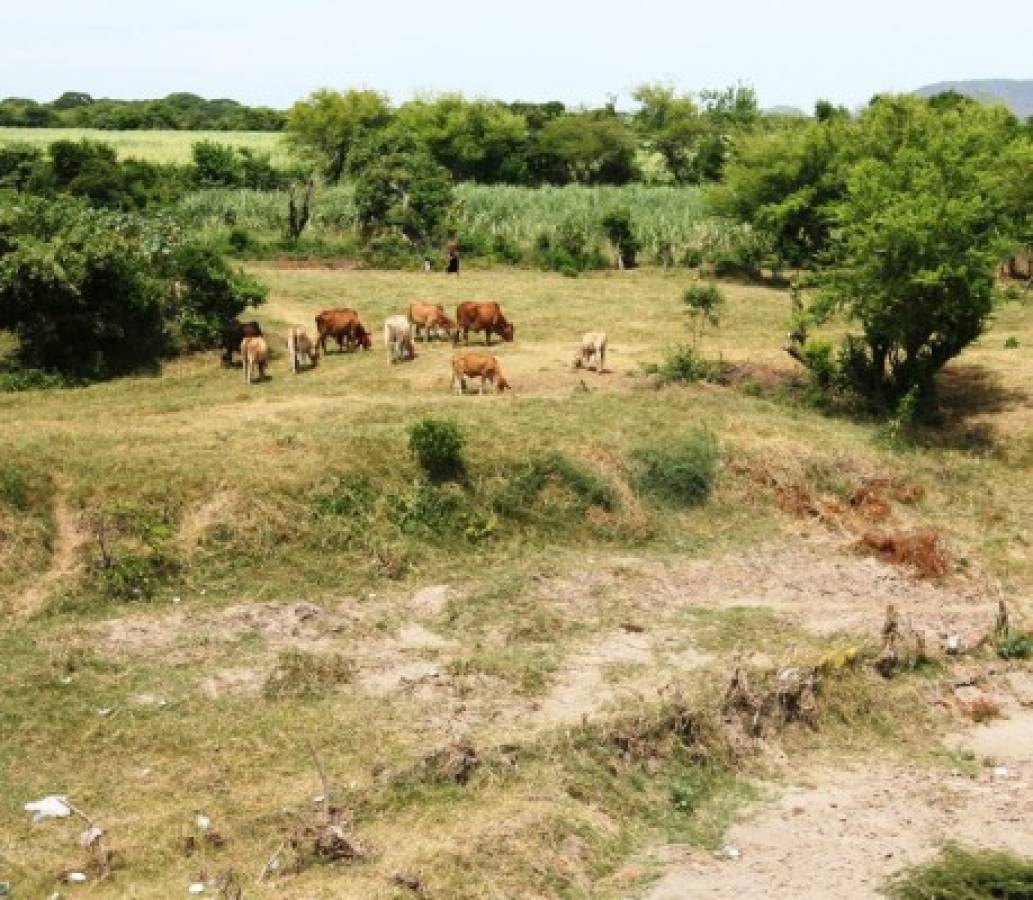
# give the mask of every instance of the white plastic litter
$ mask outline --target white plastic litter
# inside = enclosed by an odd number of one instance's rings
[[[204,893],[206,889],[205,884],[200,882],[190,883],[188,889],[188,893],[192,895],[199,895]]]
[[[84,883],[89,879],[85,873],[72,871],[65,876],[65,881],[69,883],[76,884]]]
[[[210,818],[200,812],[195,819],[196,825],[199,830],[206,831],[210,826]]]
[[[51,818],[62,818],[70,816],[72,812],[64,796],[56,795],[49,795],[39,800],[24,804],[25,811],[34,814],[33,821],[38,822]]]
[[[732,845],[725,845],[720,850],[716,851],[715,856],[721,859],[736,860],[741,857],[741,851],[736,847]]]
[[[80,846],[84,849],[88,849],[102,837],[104,833],[102,829],[95,825],[91,825],[88,829],[83,832],[80,837]]]
[[[993,771],[994,776],[997,778],[1005,779],[1009,777],[1009,769],[1005,766],[996,766]]]

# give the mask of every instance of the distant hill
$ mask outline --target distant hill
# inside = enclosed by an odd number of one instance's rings
[[[998,79],[978,79],[976,80],[946,81],[921,87],[914,93],[926,97],[950,90],[983,101],[995,101],[1005,104],[1018,116],[1022,118],[1033,116],[1033,79],[1018,80]]]

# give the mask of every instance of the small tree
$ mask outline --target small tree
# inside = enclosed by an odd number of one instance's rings
[[[640,244],[633,228],[631,209],[625,207],[611,209],[605,214],[602,220],[602,225],[608,238],[618,254],[618,267],[622,269],[635,267]]]
[[[304,191],[300,193],[299,186],[295,183],[291,183],[288,188],[287,238],[292,243],[297,243],[310,218],[311,203],[314,191],[314,181],[310,177],[305,186]]]
[[[689,312],[694,346],[698,348],[702,341],[706,326],[718,327],[720,319],[720,312],[725,302],[724,296],[720,289],[713,283],[698,283],[688,287],[683,296],[683,300]]]

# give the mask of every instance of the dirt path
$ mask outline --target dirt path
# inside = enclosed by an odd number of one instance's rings
[[[879,891],[888,878],[907,866],[927,861],[944,841],[952,841],[1033,856],[1033,710],[1015,709],[1008,718],[975,728],[948,741],[954,746],[973,750],[982,764],[977,775],[941,772],[888,763],[847,768],[818,768],[765,807],[753,808],[749,819],[731,828],[724,841],[742,855],[727,859],[703,852],[664,848],[654,856],[658,861],[679,860],[645,895],[648,900],[700,897],[778,900],[815,900],[837,897],[865,900],[883,896]]]
[[[62,494],[58,493],[55,497],[53,513],[55,532],[51,564],[46,572],[14,599],[11,611],[15,618],[29,618],[44,607],[53,589],[59,581],[75,572],[81,564],[80,553],[88,538],[80,520],[79,514],[69,507]]]

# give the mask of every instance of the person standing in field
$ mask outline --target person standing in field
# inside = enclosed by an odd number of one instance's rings
[[[451,232],[446,246],[447,264],[447,273],[459,275],[459,242],[456,232]]]

